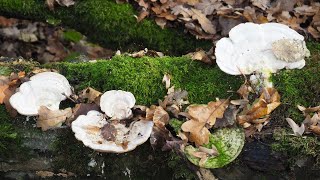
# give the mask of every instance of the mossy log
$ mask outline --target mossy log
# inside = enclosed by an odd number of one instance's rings
[[[74,6],[66,7],[62,7],[56,6],[54,11],[50,11],[43,0],[0,0],[0,15],[8,17],[12,17],[40,21],[48,21],[54,19],[57,21],[61,20],[62,24],[75,29],[89,37],[93,41],[98,43],[106,48],[126,50],[136,50],[146,48],[161,51],[173,55],[183,54],[199,48],[209,49],[212,45],[210,41],[197,40],[189,34],[183,33],[183,30],[178,28],[175,29],[169,28],[162,29],[151,20],[143,20],[139,24],[134,16],[138,14],[137,13],[130,4],[116,4],[114,0],[77,0]]]
[[[153,177],[165,177],[169,179],[176,176],[185,178],[190,177],[190,172],[179,159],[168,153],[152,149],[149,143],[140,146],[132,152],[121,154],[109,154],[97,153],[86,147],[74,138],[73,134],[69,128],[65,128],[44,132],[34,127],[35,119],[21,116],[15,119],[10,119],[2,106],[0,106],[0,129],[4,129],[0,135],[1,143],[5,148],[0,152],[1,170],[0,177],[16,177],[20,175],[33,177],[35,172],[41,170],[53,171],[58,173],[63,169],[73,172],[79,176],[84,177],[88,175],[93,176],[113,178],[127,178],[140,179],[147,179]],[[111,61],[101,60],[94,63],[61,63],[45,65],[21,64],[1,66],[0,72],[5,74],[11,71],[30,70],[35,66],[54,68],[60,71],[78,91],[88,86],[104,91],[112,89],[120,89],[130,91],[137,97],[137,104],[147,105],[154,104],[166,94],[166,90],[161,82],[163,76],[166,72],[172,76],[172,84],[189,92],[189,100],[193,103],[205,103],[216,98],[226,98],[230,96],[236,97],[236,91],[244,81],[243,77],[227,75],[217,67],[207,65],[197,61],[193,61],[186,57],[171,57],[157,58],[145,57],[137,59],[123,56],[116,56]],[[242,153],[239,158],[229,165],[220,169],[213,170],[214,174],[220,179],[237,179],[267,178],[278,179],[285,178],[289,179],[302,177],[302,172],[309,177],[317,177],[313,170],[304,157],[311,157],[311,163],[318,159],[320,144],[314,137],[302,138],[289,136],[278,134],[276,138],[266,133],[259,141],[247,142]],[[300,104],[307,106],[319,105],[320,99],[319,69],[320,65],[319,61],[320,47],[318,43],[309,43],[308,46],[313,54],[311,58],[307,60],[307,66],[301,70],[285,70],[273,76],[274,83],[282,97],[282,105],[273,113],[269,125],[264,127],[264,132],[274,126],[286,127],[284,117],[291,117],[296,120],[301,117],[295,105]],[[304,168],[293,166],[298,159],[300,167],[302,160]],[[90,162],[98,163],[93,167],[89,166]],[[272,150],[279,150],[284,153],[276,153]],[[288,171],[290,167],[294,167],[294,171]],[[33,166],[22,166],[27,163]],[[41,167],[36,165],[42,162]],[[275,146],[271,145],[276,142]]]

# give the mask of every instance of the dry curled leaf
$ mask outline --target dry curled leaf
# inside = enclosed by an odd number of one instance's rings
[[[207,123],[212,126],[213,125],[215,124],[217,118],[223,118],[223,115],[225,111],[228,106],[229,102],[229,100],[220,100],[216,101],[212,101],[210,102],[206,105],[190,105],[188,108],[188,112],[191,116],[192,118],[198,120],[196,121]]]
[[[166,89],[169,89],[170,88],[171,76],[168,74],[166,74],[163,76],[162,83],[166,84],[165,85]]]
[[[24,81],[25,81],[25,72],[20,72],[18,73],[11,73],[10,76],[6,77],[7,76],[0,76],[0,104],[3,104],[4,102],[7,112],[11,115],[9,116],[14,117],[17,115],[17,111],[12,107],[9,101],[10,97],[14,94],[18,86]]]
[[[9,87],[9,78],[4,76],[0,76],[0,104],[3,104],[4,102],[4,101],[6,94],[5,96],[5,92]]]
[[[163,127],[167,124],[169,123],[169,119],[170,119],[169,115],[161,106],[157,106],[154,112],[153,117],[153,121],[155,125],[159,127]]]
[[[205,144],[206,144],[209,142],[209,138],[210,132],[205,126],[206,123],[204,122],[200,122],[192,119],[182,124],[181,129],[185,132],[190,132],[188,138],[190,142],[194,142],[195,144],[199,146]]]
[[[47,108],[48,107],[42,106],[41,106],[39,110],[39,116],[37,122],[37,127],[41,127],[42,131],[45,131],[49,129],[61,126],[66,120],[72,116],[72,110],[73,109],[69,108],[62,110],[52,111]]]
[[[303,123],[302,122],[301,126],[299,126],[290,118],[286,118],[286,120],[292,129],[295,136],[302,136],[303,132],[304,134],[305,128],[305,127]]]
[[[74,5],[75,1],[74,3],[74,0],[46,0],[46,4],[49,8],[50,10],[54,10],[55,3],[59,4],[60,6],[64,6],[68,7]]]
[[[214,25],[212,23],[206,16],[205,14],[204,14],[200,11],[196,9],[192,8],[191,9],[192,14],[193,12],[192,17],[192,19],[197,20],[198,20],[199,24],[200,24],[204,31],[210,34],[214,34],[216,33],[216,29]]]
[[[187,54],[187,56],[190,56],[192,60],[196,60],[201,61],[207,64],[211,65],[212,63],[212,61],[205,51],[201,49],[201,50],[191,53]]]
[[[80,92],[79,95],[80,101],[85,101],[86,99],[88,103],[90,103],[95,102],[98,106],[100,103],[100,98],[102,94],[102,93],[90,87],[89,87],[85,89]]]
[[[225,111],[223,115],[223,118],[219,118],[217,119],[215,124],[214,125],[215,128],[220,128],[230,126],[234,124],[236,120],[236,116],[238,112],[238,110],[235,106],[231,105],[229,105],[227,109]]]
[[[253,106],[246,107],[237,117],[237,122],[243,126],[249,127],[248,124],[255,124],[256,127],[261,130],[261,126],[257,124],[261,124],[267,122],[269,119],[269,114],[281,104],[280,101],[280,96],[276,89],[272,88],[266,88],[262,93],[259,98],[259,99],[255,101],[252,105]]]

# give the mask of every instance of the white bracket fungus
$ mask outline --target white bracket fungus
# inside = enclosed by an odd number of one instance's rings
[[[30,78],[30,81],[23,83],[15,94],[11,96],[10,100],[9,100],[12,107],[17,110],[20,114],[29,116],[38,115],[38,111],[40,106],[44,106],[53,111],[59,110],[59,106],[61,101],[65,100],[66,98],[72,94],[71,86],[68,81],[63,75],[53,72],[43,72],[36,75]]]
[[[120,90],[113,90],[105,92],[101,97],[100,102],[100,104],[101,110],[110,118],[120,120],[128,118],[132,115],[132,111],[131,109],[135,104],[136,101],[135,98],[131,92],[128,92]]]
[[[151,134],[153,126],[153,121],[145,121],[141,120],[132,122],[129,127],[127,127],[119,122],[113,121],[109,122],[105,119],[103,114],[97,111],[88,111],[87,115],[83,115],[79,116],[76,120],[72,122],[71,126],[76,138],[84,143],[84,145],[97,151],[101,152],[105,152],[122,153],[130,151],[134,149],[139,145],[147,141]],[[107,140],[103,135],[103,128],[112,122],[114,139],[112,140]]]
[[[304,58],[309,56],[310,54],[305,45],[304,37],[292,29],[285,25],[276,23],[255,24],[253,23],[244,23],[236,26],[229,32],[229,38],[223,38],[217,42],[215,51],[216,61],[221,70],[231,75],[250,74],[254,72],[269,73],[274,73],[281,69],[286,68],[288,69],[301,68],[305,66],[305,62]]]

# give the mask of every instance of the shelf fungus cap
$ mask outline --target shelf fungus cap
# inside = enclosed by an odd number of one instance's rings
[[[127,127],[120,123],[114,123],[115,121],[107,122],[102,113],[95,111],[88,111],[87,115],[83,115],[79,116],[76,120],[72,122],[71,126],[76,138],[81,141],[86,146],[97,151],[101,152],[122,153],[130,151],[134,149],[139,145],[147,141],[151,134],[153,126],[153,121],[145,121],[141,120],[132,122],[129,127]],[[113,136],[112,139],[107,139],[104,134],[110,134],[109,137]],[[105,129],[103,128],[108,127]],[[113,126],[111,127],[107,126]]]
[[[105,92],[101,97],[100,102],[101,111],[102,110],[109,117],[120,120],[128,118],[132,115],[132,111],[131,109],[135,104],[136,101],[134,95],[130,92],[128,92],[120,90],[113,90]]]
[[[249,74],[253,73],[254,71],[261,72],[269,72],[274,73],[283,68],[292,69],[296,68],[300,69],[305,66],[305,62],[304,58],[310,56],[310,53],[306,47],[303,36],[298,33],[294,30],[283,24],[275,23],[256,24],[252,23],[244,23],[236,26],[229,32],[229,38],[223,38],[217,42],[215,51],[216,61],[220,69],[225,72],[232,75]]]
[[[15,94],[11,96],[10,100],[9,100],[12,107],[17,110],[20,114],[30,116],[38,115],[38,111],[40,106],[44,106],[53,111],[59,110],[59,106],[61,101],[65,100],[66,98],[72,94],[71,86],[66,78],[60,74],[53,72],[43,72],[36,75],[30,78],[30,81],[23,83]]]

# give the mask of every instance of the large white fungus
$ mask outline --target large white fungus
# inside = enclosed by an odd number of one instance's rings
[[[113,90],[105,92],[101,97],[100,102],[100,104],[101,110],[110,118],[120,120],[128,118],[132,115],[132,111],[131,109],[135,104],[136,101],[135,98],[131,92],[128,92],[120,90]]]
[[[229,33],[229,38],[223,38],[217,42],[215,51],[216,61],[221,70],[231,75],[250,74],[256,71],[262,73],[267,72],[274,73],[283,68],[292,69],[297,68],[299,69],[305,66],[305,62],[304,58],[310,55],[310,53],[305,46],[304,37],[292,29],[285,25],[276,23],[255,24],[253,23],[245,23],[235,26]]]
[[[30,78],[30,81],[23,83],[15,94],[11,96],[10,100],[9,100],[12,107],[17,110],[20,114],[29,116],[38,115],[38,111],[40,106],[44,106],[53,111],[59,110],[59,106],[61,101],[65,100],[66,98],[72,94],[71,86],[68,81],[63,75],[53,72],[43,72],[36,75]]]
[[[141,120],[132,122],[128,128],[123,124],[119,122],[113,123],[117,121],[106,121],[103,114],[97,111],[88,111],[87,115],[83,115],[79,116],[76,120],[72,122],[71,126],[76,138],[84,143],[84,145],[97,151],[101,152],[105,152],[122,153],[130,151],[134,149],[139,145],[147,141],[151,134],[153,126],[153,121],[145,121]],[[112,123],[114,130],[114,140],[108,140],[103,137],[102,130],[108,123]]]

